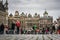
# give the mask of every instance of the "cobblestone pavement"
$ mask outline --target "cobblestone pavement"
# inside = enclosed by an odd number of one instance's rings
[[[23,35],[25,34],[19,35],[21,34],[15,35],[11,35],[3,34],[5,35],[0,35],[0,40],[60,40],[60,35],[50,35],[52,34],[46,35]]]

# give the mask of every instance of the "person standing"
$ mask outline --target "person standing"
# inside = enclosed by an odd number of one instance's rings
[[[33,28],[33,33],[36,34],[36,31],[37,27],[34,23]]]
[[[20,23],[17,19],[16,24],[17,30],[17,34],[19,34],[20,24]]]
[[[43,26],[42,31],[42,33],[45,34],[45,28]]]
[[[4,28],[4,33],[7,34],[8,34],[8,30],[9,28],[7,24],[6,24]]]
[[[36,30],[36,34],[39,34],[39,30],[40,31],[38,27]]]
[[[14,34],[15,26],[15,22],[13,20],[11,29],[13,34]]]
[[[45,24],[44,26],[43,24],[42,30],[42,34],[45,34],[46,28]]]
[[[58,27],[57,33],[58,32],[59,35],[60,33],[60,24]]]
[[[52,30],[54,33],[56,29],[55,30],[55,25],[53,23]]]
[[[3,34],[4,32],[4,24],[2,23],[0,27],[0,34]]]
[[[57,30],[59,25],[56,23],[55,26],[56,32]]]

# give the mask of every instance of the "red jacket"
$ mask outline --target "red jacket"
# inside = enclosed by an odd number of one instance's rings
[[[60,30],[58,30],[59,35],[60,34]]]
[[[16,26],[19,27],[20,27],[20,22],[16,22]]]

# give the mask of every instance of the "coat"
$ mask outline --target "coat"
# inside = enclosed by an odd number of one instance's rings
[[[16,26],[19,27],[20,27],[20,22],[18,22],[20,21],[16,22]]]
[[[0,29],[0,31],[4,31],[4,24],[1,24]]]
[[[12,25],[11,29],[14,30],[15,28],[15,23],[12,23]]]

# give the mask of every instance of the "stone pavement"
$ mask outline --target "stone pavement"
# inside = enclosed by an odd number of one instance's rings
[[[60,40],[60,35],[55,35],[57,34],[53,35],[49,34],[50,35],[41,35],[43,34],[40,35],[35,34],[37,35],[30,35],[32,34],[28,35],[23,35],[25,34],[20,35],[22,34],[12,35],[2,34],[4,35],[0,35],[0,40]]]

